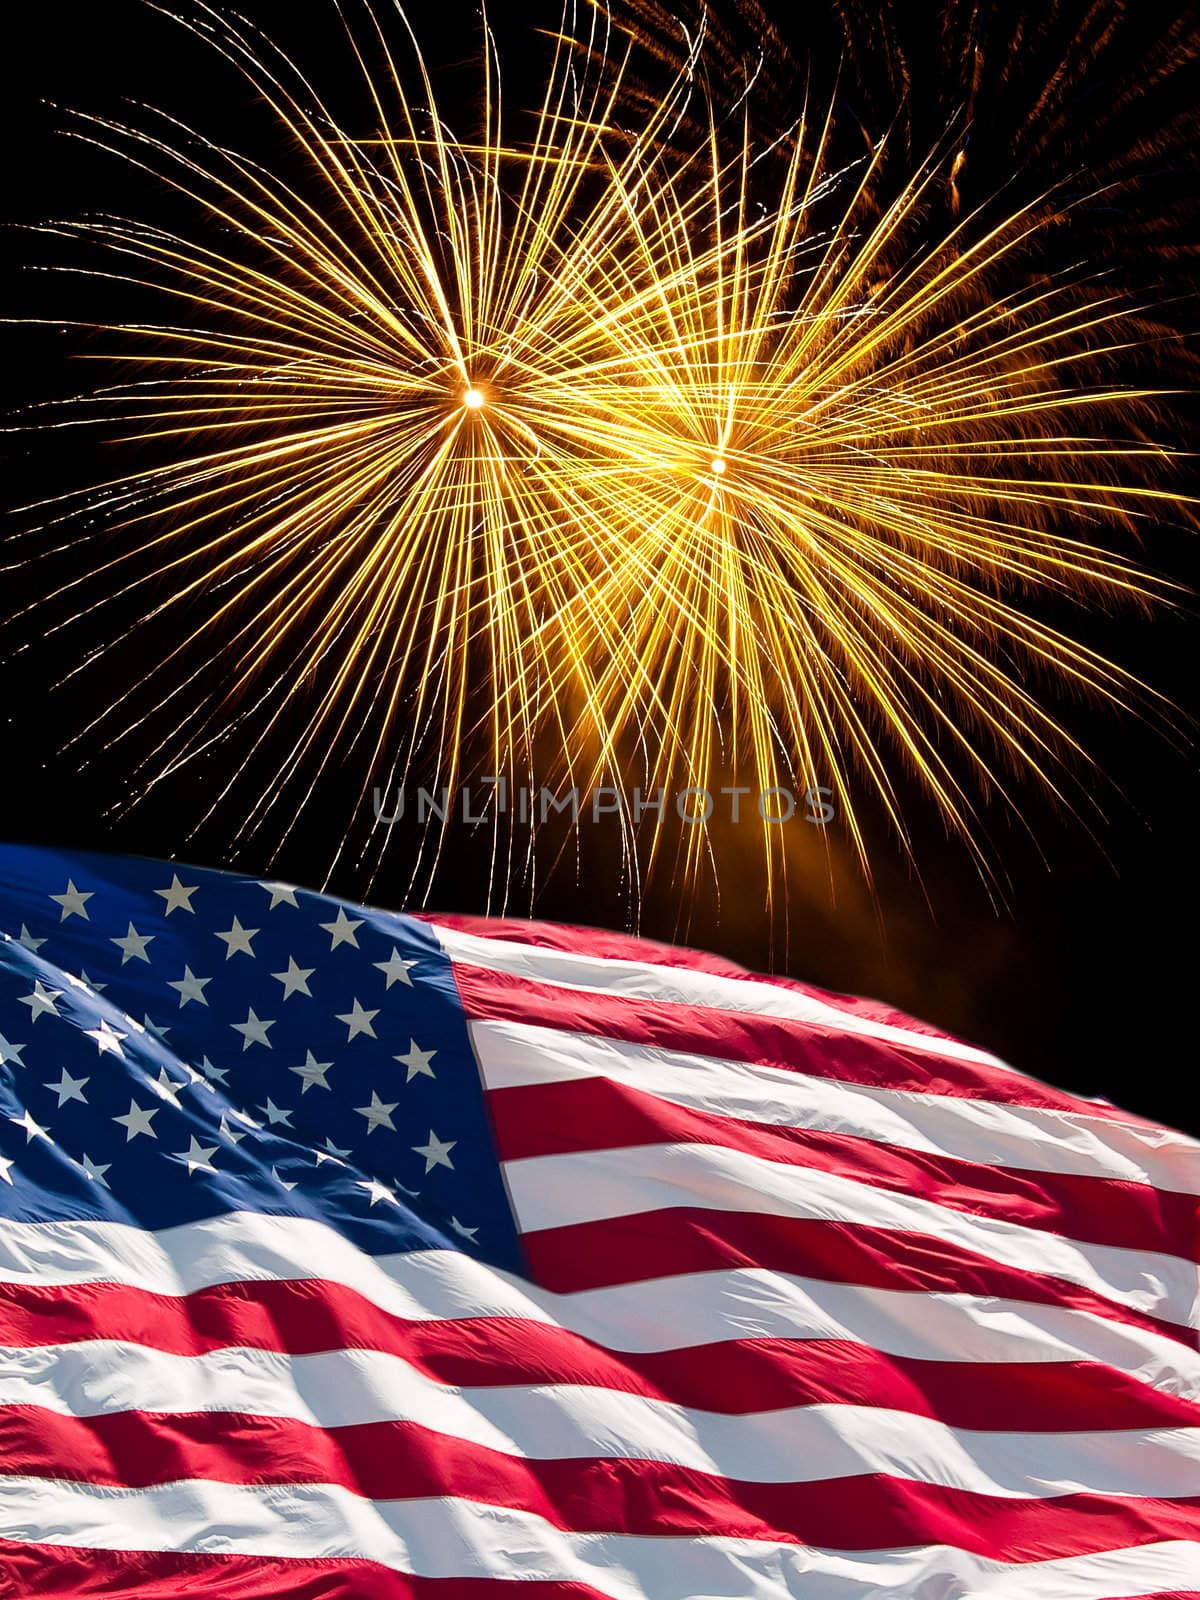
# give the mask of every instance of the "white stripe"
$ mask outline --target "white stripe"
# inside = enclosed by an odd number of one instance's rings
[[[1183,1136],[1075,1113],[1011,1106],[1002,1103],[851,1084],[795,1071],[509,1021],[473,1021],[469,1028],[488,1090],[600,1077],[630,1086],[684,1107],[745,1121],[825,1131],[1010,1169],[1102,1177],[1200,1195],[1200,1144]]]
[[[66,1286],[102,1280],[173,1297],[233,1281],[320,1279],[349,1288],[392,1316],[413,1321],[492,1317],[524,1319],[567,1329],[619,1354],[688,1348],[731,1338],[847,1339],[898,1356],[972,1363],[1091,1360],[1173,1393],[1200,1400],[1200,1353],[1161,1333],[1111,1321],[1094,1313],[988,1296],[865,1288],[760,1269],[727,1269],[557,1295],[453,1251],[432,1250],[371,1257],[321,1221],[246,1212],[228,1214],[151,1233],[126,1223],[92,1220],[31,1223],[0,1219],[0,1282]]]
[[[861,1287],[754,1268],[689,1274],[562,1296],[556,1306],[563,1323],[613,1350],[642,1351],[695,1347],[730,1338],[848,1340],[900,1358],[972,1364],[1095,1362],[1181,1397],[1200,1401],[1200,1355],[1173,1339],[1087,1312],[1002,1298]]]
[[[1108,1430],[1038,1434],[960,1429],[909,1412],[839,1404],[790,1407],[758,1413],[727,1415],[585,1384],[452,1387],[431,1381],[396,1354],[350,1348],[297,1356],[234,1346],[196,1356],[181,1356],[117,1340],[0,1350],[0,1405],[39,1407],[62,1415],[90,1417],[137,1410],[156,1413],[226,1412],[293,1420],[326,1429],[405,1421],[520,1460],[649,1460],[752,1483],[807,1482],[874,1474],[999,1497],[1047,1498],[1085,1488],[1092,1493],[1164,1498],[1200,1495],[1200,1427]]]
[[[16,1476],[0,1479],[0,1528],[17,1540],[105,1550],[170,1551],[321,1560],[369,1560],[395,1571],[431,1578],[473,1577],[581,1583],[614,1600],[685,1600],[734,1595],[747,1600],[862,1600],[865,1595],[911,1600],[918,1595],[958,1600],[1111,1600],[1200,1587],[1200,1544],[1181,1540],[1046,1562],[1013,1564],[991,1561],[944,1545],[849,1553],[743,1539],[564,1533],[532,1513],[448,1498],[371,1502],[333,1485],[249,1486],[187,1481],[136,1491]]]
[[[513,974],[529,981],[588,992],[600,992],[624,998],[742,1012],[834,1028],[840,1032],[868,1036],[911,1049],[1012,1072],[1008,1066],[990,1053],[958,1041],[903,1028],[843,1010],[800,991],[758,981],[751,977],[725,977],[694,969],[560,951],[503,939],[491,939],[434,923],[429,924],[445,952],[455,963]]]
[[[957,1212],[929,1200],[877,1188],[837,1174],[773,1162],[719,1145],[671,1143],[523,1158],[503,1163],[510,1196],[522,1233],[678,1207],[839,1222],[915,1232],[968,1249],[1016,1270],[1055,1275],[1141,1312],[1196,1327],[1200,1271],[1195,1264],[1164,1254],[1074,1241],[997,1217]]]

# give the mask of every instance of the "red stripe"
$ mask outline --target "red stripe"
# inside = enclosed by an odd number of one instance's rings
[[[1175,1254],[1194,1261],[1200,1253],[1200,1231],[1196,1198],[1110,1178],[1014,1170],[904,1148],[854,1135],[751,1122],[679,1105],[628,1084],[597,1077],[491,1090],[488,1098],[499,1154],[504,1160],[563,1153],[679,1142],[722,1146],[770,1161],[810,1168],[932,1201],[969,1214],[994,1216],[1080,1241]]]
[[[580,955],[702,972],[782,989],[817,1001],[845,1015],[955,1045],[969,1043],[927,1022],[872,999],[821,989],[790,977],[753,972],[711,953],[603,930],[548,923],[431,913],[415,915],[425,920],[486,938],[519,943]],[[1163,1125],[1103,1102],[1063,1094],[1037,1081],[999,1069],[998,1081],[1058,1096],[1064,1108],[1099,1118],[1109,1118],[1160,1134]],[[998,1069],[964,1063],[969,1070],[995,1077]],[[920,1061],[940,1060],[928,1052],[917,1050]],[[1012,1100],[1014,1104],[1039,1105],[1040,1099]],[[842,1034],[835,1024],[828,1036],[841,1040]],[[478,970],[455,962],[455,972]],[[1000,1100],[1006,1097],[999,1093],[986,1096]]]
[[[74,1286],[68,1298],[52,1286],[10,1286],[0,1304],[0,1345],[32,1347],[90,1339],[116,1340],[190,1357],[235,1345],[299,1355],[340,1348],[381,1350],[398,1356],[435,1381],[459,1387],[522,1384],[586,1384],[730,1415],[813,1403],[848,1403],[902,1410],[964,1428],[1043,1432],[1200,1425],[1200,1404],[1092,1362],[977,1364],[890,1356],[848,1340],[744,1339],[674,1350],[613,1354],[569,1331],[532,1321],[501,1317],[415,1322],[392,1316],[347,1287],[316,1281],[253,1281],[217,1285],[176,1299],[106,1282]]]
[[[367,1560],[310,1560],[203,1554],[116,1552],[47,1545],[24,1545],[0,1538],[0,1596],[13,1600],[161,1600],[323,1600],[500,1600],[510,1587],[497,1579],[428,1579],[398,1574]],[[521,1580],[521,1600],[609,1600],[601,1592],[583,1584]]]
[[[462,914],[416,913],[423,920],[480,937],[521,944],[610,961],[631,962],[706,973],[716,976],[767,985],[803,995],[850,1016],[923,1035],[933,1040],[960,1043],[951,1034],[878,1001],[819,988],[789,977],[755,973],[713,953],[606,930],[535,921],[476,917]]]
[[[943,1542],[987,1558],[1020,1561],[1052,1559],[1195,1535],[1200,1498],[1163,1501],[1081,1493],[1040,1500],[991,1496],[877,1475],[794,1483],[748,1483],[656,1461],[613,1459],[523,1460],[403,1421],[322,1430],[291,1419],[208,1412],[167,1416],[133,1411],[81,1420],[27,1406],[0,1411],[0,1449],[7,1472],[137,1488],[191,1479],[237,1484],[334,1484],[369,1499],[384,1500],[447,1496],[531,1512],[564,1531],[642,1535],[708,1535],[861,1550]]]
[[[171,1553],[146,1554],[21,1545],[0,1539],[0,1593],[7,1600],[24,1600],[33,1595],[50,1600],[202,1600],[501,1600],[512,1588],[498,1579],[431,1579],[406,1577],[365,1561],[319,1561]],[[599,1591],[582,1584],[521,1580],[521,1600],[608,1600]],[[1133,1600],[1200,1600],[1200,1588],[1141,1595]]]
[[[1107,1320],[1154,1331],[1196,1349],[1199,1342],[1196,1330],[1137,1312],[1085,1287],[1045,1274],[1017,1270],[929,1234],[857,1224],[679,1207],[524,1233],[521,1240],[535,1280],[556,1293],[566,1293],[680,1274],[737,1267],[765,1269],[869,1287],[1000,1297],[1085,1311]]]
[[[1160,1128],[1107,1106],[1081,1100],[1005,1069],[974,1064],[823,1025],[720,1009],[561,987],[455,961],[454,972],[460,998],[469,1019],[512,1021],[634,1043],[673,1052],[689,1052],[887,1090],[903,1090],[1085,1115],[1096,1121],[1113,1120],[1129,1126]]]

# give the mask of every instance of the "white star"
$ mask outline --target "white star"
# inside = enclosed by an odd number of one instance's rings
[[[405,1054],[393,1057],[397,1061],[407,1067],[406,1084],[419,1074],[427,1075],[432,1079],[436,1077],[430,1065],[431,1060],[439,1052],[435,1050],[421,1051],[414,1038],[410,1043],[409,1051]]]
[[[129,922],[127,935],[123,938],[113,938],[109,940],[122,950],[122,967],[133,958],[149,964],[151,960],[146,953],[146,947],[156,936],[142,936],[138,934],[134,924]]]
[[[377,1037],[371,1022],[379,1014],[378,1010],[367,1011],[361,1007],[359,1001],[355,997],[351,1012],[346,1014],[337,1014],[336,1019],[348,1025],[348,1043],[361,1033],[373,1038]]]
[[[333,1062],[320,1062],[316,1060],[312,1051],[307,1050],[305,1064],[289,1069],[302,1078],[302,1095],[313,1085],[329,1091],[329,1087],[325,1074],[332,1066]]]
[[[399,1205],[394,1192],[376,1178],[367,1180],[356,1180],[356,1185],[369,1193],[371,1197],[370,1204],[372,1208],[381,1200],[389,1200],[392,1204]]]
[[[198,885],[186,887],[181,883],[177,875],[173,873],[172,882],[169,888],[155,891],[156,895],[163,897],[166,903],[164,916],[169,916],[175,909],[181,909],[194,915],[194,909],[190,903],[190,896],[197,892]]]
[[[112,1053],[122,1060],[125,1060],[120,1044],[128,1036],[112,1028],[107,1021],[102,1019],[95,1030],[85,1030],[85,1035],[94,1039],[101,1053]]]
[[[395,945],[388,961],[371,964],[387,976],[386,988],[390,989],[396,981],[408,986],[412,986],[409,970],[417,964],[416,960],[401,958]]]
[[[67,982],[77,989],[96,994],[103,993],[108,986],[92,980],[82,968],[78,976],[70,973],[65,974]]]
[[[249,1127],[259,1132],[264,1128],[264,1124],[252,1116],[242,1108],[234,1106],[230,1108],[230,1114]]]
[[[69,1100],[77,1100],[86,1105],[86,1096],[82,1093],[83,1088],[89,1081],[88,1077],[75,1078],[71,1076],[67,1070],[63,1067],[60,1079],[57,1084],[46,1083],[45,1087],[56,1092],[58,1096],[58,1102],[59,1108]]]
[[[277,1184],[283,1189],[290,1192],[297,1187],[297,1182],[284,1180],[279,1174],[275,1166],[270,1168],[272,1177]]]
[[[232,1144],[236,1144],[246,1137],[244,1133],[233,1128],[229,1123],[226,1115],[222,1114],[218,1130],[220,1137]]]
[[[147,1109],[140,1108],[131,1098],[129,1113],[110,1119],[127,1127],[126,1142],[130,1142],[139,1134],[145,1134],[152,1138],[158,1138],[151,1125],[151,1119],[160,1112],[158,1107]]]
[[[47,941],[43,938],[35,938],[29,931],[26,925],[22,923],[18,942],[27,949],[36,954]]]
[[[453,1164],[449,1157],[449,1151],[454,1148],[458,1141],[442,1142],[431,1129],[427,1145],[419,1147],[412,1147],[415,1153],[424,1157],[426,1176],[430,1173],[435,1165],[442,1165],[453,1170]]]
[[[266,1103],[262,1108],[268,1121],[272,1126],[281,1124],[290,1127],[292,1111],[276,1106],[272,1099],[268,1096]]]
[[[343,943],[347,943],[358,949],[357,939],[354,930],[362,924],[361,920],[351,920],[346,917],[345,909],[340,906],[336,920],[319,926],[331,935],[331,951]]]
[[[288,966],[285,972],[271,974],[272,976],[284,986],[283,999],[287,999],[294,993],[300,993],[311,998],[311,993],[307,981],[313,974],[316,969],[301,969],[293,957],[289,956]]]
[[[196,1001],[205,1006],[209,1005],[203,993],[205,987],[211,982],[212,978],[198,978],[185,963],[184,975],[180,980],[168,982],[168,986],[177,990],[180,996],[179,1004],[180,1010],[190,1001]]]
[[[213,1065],[206,1055],[201,1060],[200,1069],[208,1080],[225,1086],[229,1069],[222,1069]]]
[[[11,1169],[15,1163],[12,1159],[4,1157],[0,1154],[0,1180],[12,1186],[13,1182],[11,1175]]]
[[[244,929],[236,915],[233,919],[231,929],[226,932],[219,932],[214,935],[226,942],[227,948],[226,960],[230,959],[235,953],[245,953],[253,957],[254,953],[251,942],[260,929]]]
[[[263,881],[259,886],[272,895],[268,910],[274,910],[279,903],[286,903],[294,907],[298,907],[295,887],[290,885],[277,882],[267,882]]]
[[[49,1130],[37,1123],[27,1107],[21,1117],[10,1116],[8,1120],[21,1127],[26,1131],[27,1145],[36,1137],[40,1137],[50,1143]]]
[[[189,1085],[201,1087],[211,1093],[215,1092],[212,1084],[205,1078],[203,1074],[187,1062],[180,1060],[176,1063],[187,1077]]]
[[[209,1174],[216,1173],[211,1161],[218,1151],[218,1146],[203,1147],[194,1135],[189,1135],[189,1146],[187,1152],[173,1152],[175,1159],[185,1162],[190,1176],[199,1170]]]
[[[20,998],[20,1002],[28,1005],[31,1010],[31,1022],[36,1021],[42,1015],[47,1013],[57,1017],[59,1014],[54,1002],[61,995],[61,991],[50,989],[43,986],[40,981],[35,980],[35,991],[31,994]]]
[[[86,901],[93,897],[93,892],[80,892],[69,878],[66,891],[60,895],[52,895],[48,897],[61,906],[60,922],[67,920],[71,915],[78,915],[84,920],[90,920],[86,907]]]
[[[24,1065],[21,1059],[21,1053],[27,1045],[11,1043],[0,1033],[0,1066],[11,1062],[20,1065]]]
[[[275,1024],[275,1019],[259,1019],[252,1008],[249,1008],[246,1022],[242,1024],[230,1024],[232,1028],[242,1034],[244,1039],[243,1051],[256,1043],[272,1048],[266,1031]]]
[[[165,1042],[170,1029],[155,1023],[148,1014],[144,1014],[142,1027],[142,1031],[148,1033],[161,1042]]]
[[[372,1091],[370,1106],[355,1108],[356,1112],[366,1118],[368,1135],[378,1126],[383,1126],[390,1130],[395,1131],[391,1115],[398,1103],[385,1104],[374,1090]]]
[[[332,1139],[327,1137],[324,1147],[315,1151],[315,1161],[318,1166],[329,1160],[341,1165],[345,1165],[345,1158],[349,1157],[352,1152],[348,1149],[342,1149],[333,1144]]]
[[[451,1229],[462,1237],[470,1241],[474,1241],[478,1232],[478,1228],[469,1228],[460,1223],[456,1217],[452,1216],[449,1219],[449,1225]]]
[[[176,1109],[180,1108],[179,1094],[185,1086],[177,1083],[169,1077],[165,1068],[160,1068],[158,1078],[154,1080],[147,1079],[148,1086],[163,1098],[171,1103]]]
[[[109,1187],[104,1176],[111,1167],[111,1163],[95,1164],[87,1154],[83,1152],[78,1163],[82,1168],[89,1179],[100,1184],[104,1187]]]

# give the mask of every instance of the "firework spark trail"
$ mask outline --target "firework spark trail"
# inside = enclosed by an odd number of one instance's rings
[[[980,811],[1022,778],[1067,799],[1071,765],[1087,758],[1029,682],[1038,673],[1120,704],[1140,693],[1128,674],[1037,616],[1031,595],[1148,601],[1160,592],[1118,542],[1142,517],[1180,513],[1180,497],[1150,479],[1170,454],[1152,440],[1154,393],[1106,380],[1105,361],[1150,335],[1136,310],[1077,275],[1047,282],[1023,269],[1054,209],[1046,200],[999,221],[969,215],[933,244],[914,245],[940,162],[925,163],[886,201],[877,180],[882,144],[852,171],[837,168],[830,114],[760,146],[749,99],[735,120],[706,109],[699,37],[637,134],[623,128],[632,46],[596,8],[555,38],[544,100],[524,141],[512,137],[490,37],[483,55],[482,136],[462,143],[451,132],[403,13],[388,13],[415,69],[415,96],[379,13],[348,29],[373,127],[352,137],[279,50],[200,3],[187,22],[251,82],[304,160],[304,187],[165,118],[142,129],[91,119],[80,134],[165,179],[207,219],[198,235],[104,217],[75,228],[114,255],[114,277],[185,307],[186,321],[121,329],[133,377],[80,399],[79,419],[111,426],[120,415],[169,458],[88,496],[124,544],[52,597],[75,602],[63,627],[154,581],[147,618],[204,610],[161,662],[155,699],[132,687],[79,737],[145,740],[137,763],[148,792],[231,734],[244,745],[207,814],[239,795],[251,751],[282,748],[277,781],[242,802],[240,838],[302,808],[338,765],[363,771],[363,789],[432,764],[450,789],[466,769],[593,787],[641,767],[647,786],[709,788],[730,775],[765,790],[838,781],[842,817],[865,868],[867,838],[845,773],[855,772],[906,840],[894,768],[912,772],[988,874]],[[682,868],[693,875],[708,840],[690,828]],[[658,819],[651,825],[647,869],[666,834]],[[761,824],[768,869],[779,833]]]

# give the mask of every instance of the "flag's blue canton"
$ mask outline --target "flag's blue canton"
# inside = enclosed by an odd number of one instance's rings
[[[297,888],[195,868],[9,846],[0,851],[0,1214],[26,1221],[101,1216],[157,1228],[242,1209],[320,1218],[374,1253],[450,1244],[515,1270],[522,1259],[491,1141],[479,1078],[449,963],[426,925],[402,915],[365,909]]]

